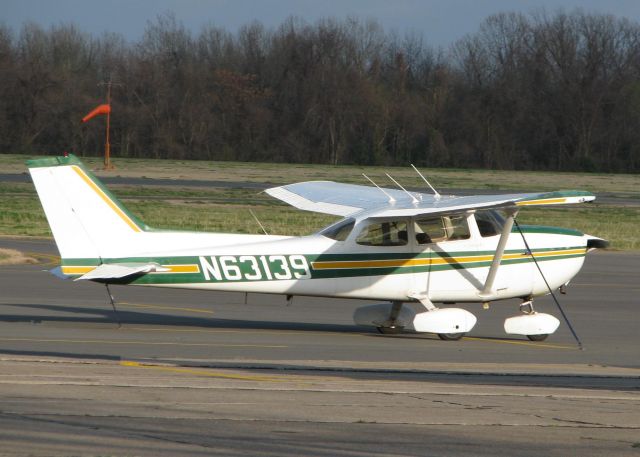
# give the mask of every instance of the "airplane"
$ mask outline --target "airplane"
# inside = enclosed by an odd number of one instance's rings
[[[379,300],[383,303],[356,308],[353,318],[357,325],[373,327],[382,333],[414,332],[435,334],[444,340],[457,340],[472,330],[477,320],[473,313],[451,305],[458,303],[482,303],[486,309],[492,301],[521,298],[520,313],[504,321],[505,332],[539,342],[557,330],[561,321],[549,314],[534,311],[533,298],[564,288],[581,269],[587,252],[608,246],[608,241],[570,229],[517,224],[516,215],[524,207],[592,202],[596,196],[584,191],[567,191],[494,195],[456,196],[439,194],[414,166],[433,192],[409,192],[397,182],[399,189],[360,185],[323,181],[311,181],[269,188],[265,193],[299,209],[343,217],[338,221],[309,236],[290,236],[170,231],[151,228],[127,210],[107,188],[72,154],[26,161],[60,254],[61,264],[54,273],[62,277],[112,284],[277,294]]]

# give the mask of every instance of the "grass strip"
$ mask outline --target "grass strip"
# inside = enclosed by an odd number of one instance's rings
[[[336,217],[297,210],[273,200],[266,195],[240,189],[224,189],[219,192],[211,190],[195,199],[168,190],[160,197],[154,194],[151,198],[142,195],[132,198],[130,193],[122,193],[116,188],[116,193],[131,211],[152,227],[164,229],[236,233],[263,233],[251,214],[251,209],[270,234],[295,235],[310,234],[336,220]],[[589,234],[611,240],[613,250],[640,250],[640,234],[637,229],[640,224],[640,208],[593,205],[540,208],[525,208],[521,210],[518,219],[521,224],[543,225],[574,228]],[[0,235],[52,236],[35,192],[18,186],[16,194],[4,193],[0,199]]]
[[[30,264],[34,264],[39,262],[35,259],[25,255],[21,252],[16,250],[10,249],[0,248],[0,265],[7,265]]]

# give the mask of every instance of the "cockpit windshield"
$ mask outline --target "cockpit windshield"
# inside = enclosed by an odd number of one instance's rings
[[[320,234],[328,238],[332,239],[336,241],[345,241],[353,229],[355,223],[355,219],[349,218],[340,221],[328,227],[320,232]]]

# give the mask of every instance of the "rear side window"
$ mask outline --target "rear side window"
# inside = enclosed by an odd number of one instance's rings
[[[442,216],[417,219],[415,228],[416,234],[416,240],[418,244],[424,244],[435,243],[445,241],[461,240],[470,238],[470,234],[466,216],[462,215],[455,215],[451,216]]]
[[[337,223],[330,226],[326,229],[321,232],[321,235],[337,241],[345,241],[351,232],[355,224],[355,220],[351,218],[340,221]]]
[[[402,246],[408,243],[407,223],[403,221],[386,221],[384,222],[374,222],[366,226],[359,234],[356,240],[357,244],[369,246]]]

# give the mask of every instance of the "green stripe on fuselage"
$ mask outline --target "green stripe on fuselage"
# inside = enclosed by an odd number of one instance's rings
[[[462,251],[456,252],[401,253],[286,255],[257,256],[245,255],[213,256],[160,257],[144,257],[109,259],[104,259],[103,263],[141,263],[152,262],[169,267],[173,265],[198,265],[199,272],[151,273],[108,281],[123,284],[175,284],[233,282],[247,282],[271,280],[295,280],[374,276],[470,269],[490,266],[492,260],[487,260],[486,256],[492,256],[494,251]],[[361,266],[313,269],[313,262],[357,262],[390,261],[397,260],[400,264],[405,260],[431,259],[438,264],[385,266],[377,267]],[[585,256],[586,251],[584,246],[536,249],[533,253],[541,256],[535,258],[540,262],[573,258]],[[62,259],[62,266],[98,266],[101,262],[97,259]],[[510,259],[503,259],[501,265],[509,265],[532,262],[531,255]],[[216,265],[214,269],[218,276],[209,271],[207,280],[202,267],[207,264]],[[523,254],[523,250],[508,250],[505,254]],[[542,255],[557,251],[557,255]],[[474,257],[485,257],[475,261]],[[203,264],[202,257],[207,263]]]

